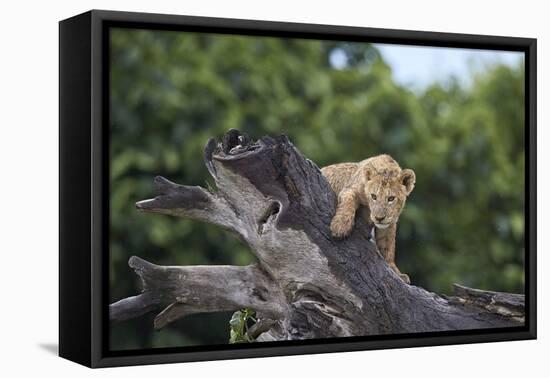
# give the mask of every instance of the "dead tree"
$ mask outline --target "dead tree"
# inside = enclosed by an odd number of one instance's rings
[[[263,137],[255,143],[236,130],[230,130],[219,144],[213,138],[206,144],[204,156],[206,165],[215,182],[216,190],[208,190],[201,187],[177,185],[161,177],[154,178],[157,197],[136,203],[138,210],[194,219],[217,225],[235,234],[249,246],[257,258],[257,263],[247,266],[158,266],[137,257],[130,258],[129,264],[141,278],[144,290],[139,295],[123,299],[110,305],[110,322],[121,321],[164,308],[155,318],[154,325],[157,329],[189,314],[238,310],[246,307],[256,311],[259,321],[251,332],[261,340],[302,339],[522,326],[524,322],[524,295],[482,291],[455,285],[455,296],[447,298],[403,282],[385,262],[370,239],[368,225],[359,218],[351,237],[338,241],[331,237],[329,225],[335,211],[336,197],[316,165],[301,154],[286,136]]]

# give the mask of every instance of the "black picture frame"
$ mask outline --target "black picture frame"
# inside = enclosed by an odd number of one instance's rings
[[[536,39],[479,35],[428,32],[260,21],[93,10],[59,22],[59,125],[60,184],[59,265],[59,356],[90,367],[100,367],[287,355],[471,343],[532,339],[536,338],[536,63]],[[107,131],[109,102],[108,38],[110,27],[124,27],[218,33],[358,41],[413,45],[516,51],[525,52],[525,102],[526,200],[525,214],[526,228],[525,290],[526,326],[506,330],[502,329],[443,332],[408,335],[374,336],[352,338],[202,347],[170,348],[122,352],[109,352],[106,342],[108,329],[108,283],[106,279],[109,223],[108,151],[109,135]]]

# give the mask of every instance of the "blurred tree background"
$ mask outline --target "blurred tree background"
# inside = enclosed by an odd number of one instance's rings
[[[413,92],[392,80],[392,71],[377,49],[371,44],[123,29],[111,30],[111,191],[110,302],[138,293],[141,285],[126,263],[133,254],[155,263],[167,265],[223,264],[245,265],[255,260],[247,247],[223,230],[194,221],[136,212],[134,202],[153,196],[153,177],[160,174],[180,184],[205,185],[210,180],[203,162],[203,148],[209,137],[220,138],[228,128],[238,128],[257,138],[266,134],[287,134],[302,153],[322,167],[336,162],[359,161],[379,153],[390,153],[402,166],[416,170],[417,184],[402,215],[398,230],[397,261],[401,270],[409,274],[413,283],[439,293],[449,293],[453,282],[479,288],[522,293],[524,288],[524,66],[494,65],[474,75],[470,86],[457,80]],[[112,350],[228,343],[230,313],[193,315],[155,333],[152,328],[152,315],[112,326],[110,343]],[[337,67],[330,61],[335,54],[345,61]]]

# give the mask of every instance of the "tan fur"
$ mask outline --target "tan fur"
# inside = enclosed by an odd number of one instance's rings
[[[375,227],[375,235],[377,247],[389,265],[405,282],[410,283],[409,277],[399,271],[395,263],[395,243],[398,218],[402,211],[408,196],[413,190],[416,178],[414,172],[409,169],[402,170],[396,161],[390,155],[380,155],[355,163],[344,163],[331,165],[320,169],[338,197],[338,202],[336,212],[331,222],[331,232],[334,238],[346,238],[353,230],[357,210],[361,211],[365,220]]]

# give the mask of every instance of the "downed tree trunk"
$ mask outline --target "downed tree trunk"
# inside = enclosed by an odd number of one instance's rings
[[[137,208],[142,211],[186,217],[218,225],[234,233],[250,246],[259,261],[251,266],[157,266],[134,256],[128,263],[142,279],[143,292],[137,296],[124,299],[110,305],[110,321],[122,321],[164,307],[155,319],[155,328],[160,328],[186,315],[205,312],[236,311],[243,308],[255,309],[259,321],[253,329],[259,340],[283,340],[489,328],[522,326],[524,322],[524,301],[522,295],[490,292],[455,286],[455,297],[442,297],[418,287],[405,284],[385,262],[369,238],[370,230],[360,217],[351,236],[343,240],[334,240],[330,234],[330,221],[335,211],[336,197],[316,165],[302,155],[285,136],[263,137],[255,143],[235,130],[230,130],[219,144],[212,138],[205,147],[205,163],[216,184],[216,191],[194,186],[177,185],[160,176],[154,180],[158,197],[136,203]]]

